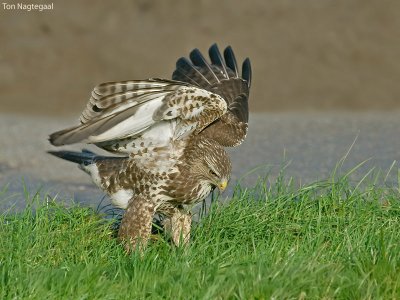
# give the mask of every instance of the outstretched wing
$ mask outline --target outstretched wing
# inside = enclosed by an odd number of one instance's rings
[[[235,146],[240,144],[244,139],[247,133],[249,112],[248,109],[248,100],[252,74],[250,60],[246,58],[242,65],[242,72],[240,76],[235,56],[231,47],[229,45],[224,51],[224,56],[223,58],[216,44],[210,46],[209,53],[211,64],[207,61],[198,49],[194,49],[190,54],[190,60],[184,57],[180,58],[176,64],[176,69],[173,73],[172,79],[189,83],[198,87],[219,95],[226,100],[228,107],[228,111],[217,120],[204,129],[201,134],[215,140],[223,146]]]
[[[227,108],[226,103],[220,96],[206,90],[182,82],[158,79],[151,79],[142,81],[129,81],[99,84],[94,90],[87,106],[81,116],[81,125],[50,134],[50,142],[55,146],[80,142],[94,143],[100,146],[107,145],[103,148],[120,151],[119,147],[111,147],[123,140],[131,140],[139,135],[153,131],[152,138],[157,137],[152,141],[154,146],[159,146],[168,142],[168,138],[180,139],[193,133],[197,134],[212,122],[225,113]]]

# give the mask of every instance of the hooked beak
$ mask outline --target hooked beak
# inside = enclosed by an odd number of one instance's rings
[[[227,181],[225,180],[221,182],[218,186],[219,190],[222,192],[226,189],[227,185]]]

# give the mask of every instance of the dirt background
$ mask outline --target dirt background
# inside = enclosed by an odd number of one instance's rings
[[[187,55],[194,46],[205,52],[214,41],[222,48],[229,44],[233,46],[238,59],[251,58],[254,78],[251,99],[251,111],[318,110],[391,110],[400,108],[400,0],[302,0],[218,1],[206,0],[190,1],[184,0],[70,1],[54,1],[54,10],[41,12],[35,11],[5,10],[1,3],[0,10],[0,111],[39,114],[71,114],[78,116],[86,101],[93,86],[101,82],[108,81],[159,77],[170,78],[177,57]]]
[[[240,62],[247,56],[252,60],[254,77],[250,101],[251,115],[249,136],[240,148],[230,149],[233,165],[231,189],[238,180],[246,186],[252,186],[260,175],[275,179],[285,164],[285,173],[302,183],[327,178],[339,160],[353,147],[343,169],[348,170],[366,160],[356,178],[361,178],[373,168],[384,174],[386,184],[396,182],[400,152],[398,135],[400,123],[400,0],[251,0],[247,1],[201,0],[129,0],[114,1],[42,0],[41,4],[54,2],[54,10],[41,12],[36,11],[6,10],[0,2],[0,209],[25,206],[24,193],[44,192],[96,207],[103,195],[91,182],[90,178],[73,165],[45,153],[52,148],[47,140],[48,134],[74,124],[95,85],[101,82],[156,77],[170,78],[177,58],[188,55],[195,46],[205,52],[212,43],[217,42],[221,49],[228,45],[232,45]],[[75,145],[67,148],[78,150],[83,145]]]

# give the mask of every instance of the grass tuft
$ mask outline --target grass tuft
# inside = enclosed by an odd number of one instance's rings
[[[113,236],[113,222],[89,208],[77,207],[66,208],[37,194],[29,197],[36,203],[34,211],[30,206],[19,214],[3,214],[0,218],[0,299],[26,298],[37,299],[141,299],[145,298],[164,299],[261,299],[278,298],[309,299],[330,298],[352,299],[379,298],[400,298],[400,278],[398,274],[400,259],[400,197],[398,188],[365,184],[367,175],[357,184],[350,184],[346,175],[300,187],[280,176],[273,185],[262,179],[252,190],[237,186],[232,200],[222,204],[216,201],[194,227],[190,245],[186,248],[175,248],[162,236],[154,240],[141,256],[137,253],[127,256]]]

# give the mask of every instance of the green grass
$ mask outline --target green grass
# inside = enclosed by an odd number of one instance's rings
[[[214,203],[208,212],[193,229],[192,240],[188,248],[175,248],[161,235],[151,243],[143,255],[136,253],[126,256],[113,235],[112,224],[92,209],[79,207],[65,208],[60,205],[33,197],[39,204],[34,213],[29,207],[20,214],[2,214],[0,222],[0,299],[222,299],[332,299],[391,299],[400,298],[400,198],[398,188],[363,184],[349,184],[347,174],[339,179],[298,187],[280,178],[271,185],[262,181],[252,189],[237,188],[235,195],[228,204]]]

